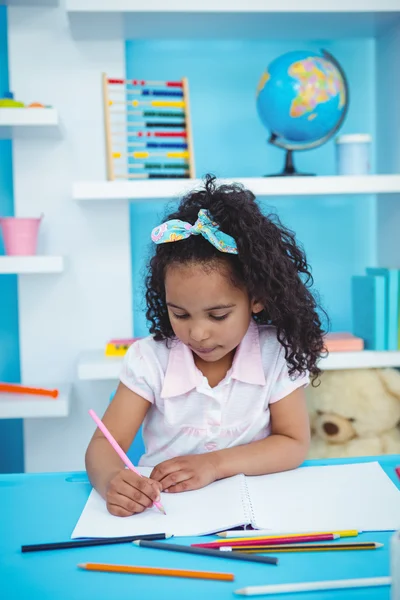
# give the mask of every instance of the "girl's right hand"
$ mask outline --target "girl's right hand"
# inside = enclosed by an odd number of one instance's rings
[[[160,500],[161,483],[160,483],[138,475],[130,470],[126,469],[121,469],[112,476],[107,486],[106,495],[106,502],[108,511],[113,515],[123,517],[131,516],[136,513],[141,513],[147,508],[151,507],[154,502]]]

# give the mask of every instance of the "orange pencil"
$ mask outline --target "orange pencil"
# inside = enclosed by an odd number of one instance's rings
[[[16,384],[4,383],[0,383],[0,392],[8,393],[33,394],[31,395],[47,396],[57,398],[59,394],[59,390],[52,390],[33,387],[29,387]]]
[[[167,576],[188,578],[227,581],[234,581],[234,575],[230,573],[224,573],[201,571],[197,571],[174,569],[166,568],[135,566],[97,563],[82,563],[77,565],[78,567],[86,570],[108,572],[122,573]]]

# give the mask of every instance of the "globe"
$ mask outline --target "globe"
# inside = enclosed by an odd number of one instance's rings
[[[288,52],[273,60],[262,75],[257,90],[257,111],[262,123],[270,132],[269,143],[286,150],[285,168],[280,175],[301,175],[295,170],[292,154],[294,150],[305,150],[315,148],[325,143],[341,128],[347,112],[349,103],[349,93],[347,80],[344,71],[334,57],[324,49],[319,53],[300,51]]]

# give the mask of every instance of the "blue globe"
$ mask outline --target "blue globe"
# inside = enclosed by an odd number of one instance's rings
[[[321,54],[303,51],[295,51],[284,54],[272,61],[262,76],[257,91],[257,110],[262,123],[272,134],[271,142],[288,150],[299,149],[306,149],[317,146],[323,143],[336,132],[342,123],[347,110],[348,100],[348,90],[343,71],[333,57],[323,50]]]

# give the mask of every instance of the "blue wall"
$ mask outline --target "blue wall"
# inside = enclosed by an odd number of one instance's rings
[[[341,63],[349,79],[351,98],[350,109],[341,133],[365,132],[375,137],[375,44],[373,39],[301,43],[284,41],[126,41],[126,72],[128,78],[157,79],[181,79],[184,75],[189,78],[191,112],[197,177],[211,171],[219,177],[256,177],[281,171],[284,157],[283,152],[266,144],[268,134],[259,121],[255,105],[255,92],[261,74],[274,58],[287,51],[305,49],[317,51],[322,47],[331,52]],[[330,316],[333,331],[351,330],[350,275],[363,272],[365,266],[375,264],[376,246],[375,242],[376,202],[374,197],[326,197],[259,199],[263,209],[276,211],[286,225],[292,228],[305,247],[322,301]],[[165,203],[131,204],[132,258],[135,335],[147,335],[147,329],[143,309],[143,275],[149,245],[148,236],[151,228],[158,224],[165,210]],[[330,141],[318,149],[297,154],[295,158],[298,170],[323,175],[335,174],[334,142]]]
[[[17,280],[16,276],[0,276],[0,381],[20,382],[19,358],[18,311]],[[0,472],[18,472],[23,471],[23,461],[22,420],[0,420]],[[8,216],[13,214],[12,151],[12,144],[10,140],[0,140],[0,216]],[[7,8],[0,6],[0,97],[8,88],[7,24]],[[5,253],[0,235],[0,254]]]

